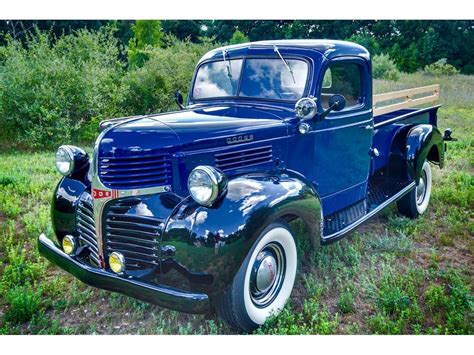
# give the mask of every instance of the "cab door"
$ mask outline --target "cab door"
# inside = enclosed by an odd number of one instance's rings
[[[317,188],[322,200],[324,214],[328,215],[366,198],[367,187],[371,161],[370,150],[372,145],[373,129],[371,80],[369,63],[365,59],[358,57],[339,57],[330,61],[324,68],[318,98],[321,111],[328,109],[328,99],[335,94],[342,94],[346,100],[346,106],[342,111],[332,112],[323,119],[314,124],[314,175]]]

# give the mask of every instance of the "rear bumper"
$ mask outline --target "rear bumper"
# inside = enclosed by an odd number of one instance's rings
[[[207,313],[210,308],[209,295],[182,291],[157,284],[146,282],[130,276],[124,277],[99,269],[94,268],[67,255],[42,233],[38,239],[38,249],[42,255],[86,284],[99,288],[124,294],[143,301],[179,311],[190,313]]]

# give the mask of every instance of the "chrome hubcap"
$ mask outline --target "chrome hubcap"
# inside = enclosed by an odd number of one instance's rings
[[[262,260],[257,270],[256,279],[256,287],[259,291],[264,292],[268,291],[268,290],[273,284],[276,278],[276,274],[275,273],[277,266],[275,258],[271,255],[259,255]]]
[[[419,184],[417,185],[416,190],[417,204],[420,205],[422,204],[425,198],[426,190],[426,182],[427,178],[426,173],[425,171],[422,171],[422,174],[420,178]]]
[[[270,243],[265,246],[258,254],[252,267],[252,271],[250,281],[250,290],[252,302],[258,307],[265,307],[273,301],[280,290],[283,282],[286,265],[286,261],[284,252],[280,244],[276,243]]]

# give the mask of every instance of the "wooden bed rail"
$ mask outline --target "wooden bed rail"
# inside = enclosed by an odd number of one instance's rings
[[[403,109],[427,103],[435,102],[439,101],[440,85],[438,84],[416,88],[397,91],[387,93],[379,94],[373,96],[373,102],[374,110],[373,115],[376,116]],[[397,100],[398,102],[382,106],[379,104],[391,100]],[[398,100],[403,99],[402,102]]]

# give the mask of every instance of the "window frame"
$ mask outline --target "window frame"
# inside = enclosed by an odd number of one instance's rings
[[[295,103],[299,100],[291,100],[279,99],[265,98],[250,96],[243,96],[239,95],[241,91],[242,79],[247,59],[263,59],[282,60],[278,55],[239,55],[241,56],[230,57],[226,57],[230,60],[235,60],[242,59],[242,69],[240,73],[237,91],[237,95],[231,96],[208,97],[200,99],[195,98],[193,94],[198,72],[202,66],[214,62],[222,62],[223,58],[213,58],[203,61],[199,64],[194,72],[189,92],[189,101],[193,103],[200,103],[208,101],[244,100],[253,101],[273,102],[284,103]],[[298,55],[292,55],[282,54],[284,59],[293,60],[299,60],[304,62],[307,64],[308,68],[307,76],[305,86],[301,98],[308,96],[313,80],[314,73],[312,60],[304,56]]]
[[[368,92],[369,94],[368,85],[369,85],[368,81],[370,78],[368,65],[366,60],[360,57],[352,56],[340,56],[327,61],[321,70],[317,88],[317,105],[320,112],[324,112],[325,109],[322,105],[321,97],[323,90],[322,86],[324,77],[328,69],[335,65],[342,64],[356,64],[359,68],[361,80],[361,92],[362,102],[357,105],[347,107],[340,111],[331,111],[326,118],[339,118],[339,116],[345,116],[350,113],[350,114],[366,110],[368,102]]]

